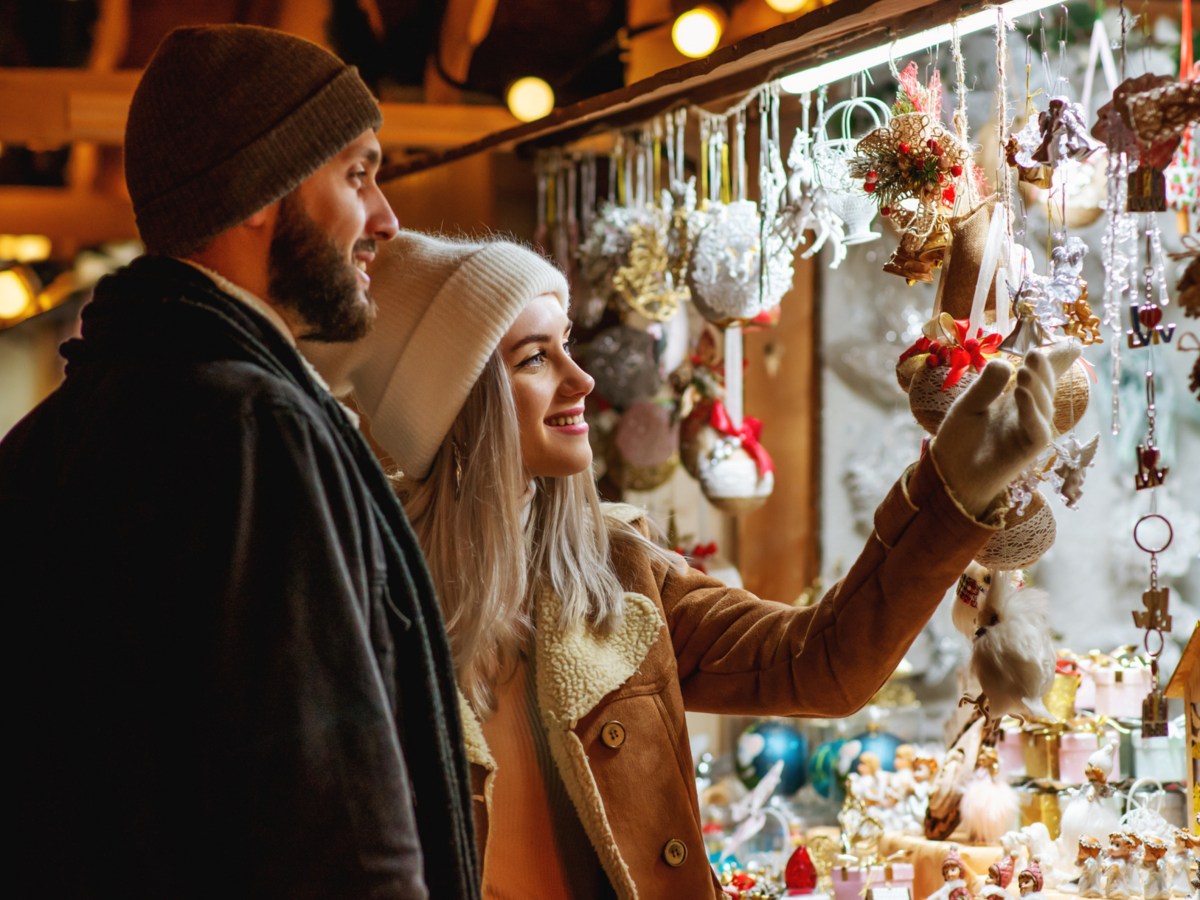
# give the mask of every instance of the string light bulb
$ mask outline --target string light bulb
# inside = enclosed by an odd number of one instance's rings
[[[787,14],[798,12],[804,8],[818,5],[817,0],[765,0],[766,5],[771,9],[777,12]]]
[[[513,116],[523,122],[531,122],[542,118],[550,113],[554,108],[555,100],[553,89],[545,80],[534,76],[526,76],[512,83],[506,93],[506,103]]]
[[[685,11],[675,19],[671,31],[672,43],[681,54],[690,58],[702,58],[708,56],[718,46],[724,30],[724,16],[712,6],[702,5]]]
[[[34,300],[34,289],[28,280],[24,277],[19,269],[11,268],[0,272],[0,320],[11,320],[26,317]]]

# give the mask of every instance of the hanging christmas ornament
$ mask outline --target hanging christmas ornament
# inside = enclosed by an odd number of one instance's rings
[[[732,515],[742,515],[757,509],[772,493],[774,482],[774,463],[760,442],[761,422],[753,417],[745,417],[740,424],[735,424],[723,402],[717,401],[713,406],[709,422],[720,437],[706,458],[702,461],[699,480],[705,497],[716,507]]]
[[[986,568],[1004,570],[1022,569],[1031,565],[1043,556],[1053,544],[1056,536],[1056,523],[1052,512],[1041,493],[1035,490],[1024,509],[1010,508],[1004,517],[1001,529],[992,536],[976,555],[975,560]]]
[[[1183,250],[1169,255],[1174,260],[1183,263],[1182,270],[1176,285],[1176,301],[1183,310],[1184,316],[1192,318],[1200,318],[1200,238],[1195,235],[1186,235],[1183,239]]]
[[[881,234],[871,230],[871,224],[878,212],[878,206],[873,197],[863,189],[865,181],[850,177],[848,165],[858,139],[853,134],[853,120],[856,113],[865,113],[871,125],[871,130],[880,129],[888,123],[891,113],[886,104],[875,98],[863,96],[839,102],[823,114],[818,122],[811,153],[817,185],[825,191],[829,208],[844,224],[846,234],[841,240],[846,246],[877,240]],[[830,136],[829,129],[832,121],[841,124],[836,136]]]
[[[655,356],[655,342],[653,337],[645,331],[624,325],[616,325],[599,332],[581,355],[582,367],[595,379],[595,392],[620,409],[626,409],[636,402],[649,398],[661,387],[662,381]]]
[[[1150,571],[1149,588],[1142,595],[1143,610],[1133,612],[1134,625],[1145,630],[1144,647],[1151,658],[1151,689],[1143,704],[1141,733],[1143,738],[1167,736],[1168,732],[1167,700],[1159,681],[1158,659],[1165,645],[1164,633],[1171,632],[1172,618],[1169,613],[1169,589],[1158,585],[1158,555],[1168,548],[1174,536],[1170,521],[1160,514],[1152,513],[1139,519],[1134,528],[1134,540],[1137,547],[1150,556]]]
[[[877,202],[882,216],[891,217],[901,229],[900,246],[884,269],[910,281],[932,281],[931,270],[940,265],[949,241],[947,218],[954,206],[961,177],[973,167],[967,150],[955,135],[940,124],[941,100],[940,76],[935,73],[927,88],[919,85],[915,61],[900,75],[901,86],[891,119],[886,126],[873,130],[856,145],[855,155],[848,164],[849,176],[863,180],[863,189]]]
[[[935,434],[950,406],[973,382],[989,358],[997,355],[1000,337],[997,333],[986,334],[979,328],[973,337],[968,337],[969,321],[965,319],[956,320],[947,313],[942,313],[924,325],[922,336],[901,354],[897,364],[897,378],[902,388],[908,393],[910,408],[915,419],[931,434]]]
[[[665,484],[679,465],[679,424],[672,421],[671,409],[665,405],[649,401],[641,401],[630,406],[617,422],[607,461],[609,477],[624,490],[649,491]]]
[[[1099,435],[1095,436],[1086,443],[1081,445],[1073,433],[1069,433],[1063,441],[1054,445],[1055,459],[1048,480],[1053,487],[1062,497],[1067,507],[1072,509],[1076,508],[1082,496],[1082,487],[1086,469],[1092,465],[1098,446]]]

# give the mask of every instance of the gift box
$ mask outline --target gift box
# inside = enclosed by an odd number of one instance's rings
[[[1098,736],[1093,732],[1068,732],[1061,735],[1058,756],[1058,774],[1055,779],[1066,783],[1079,784],[1086,780],[1085,771],[1088,759],[1099,747]]]
[[[999,772],[1002,777],[1014,779],[1021,778],[1026,775],[1025,759],[1025,735],[1022,729],[1016,728],[1012,729],[1004,728],[999,731],[995,747],[999,768]]]
[[[1095,684],[1094,708],[1097,715],[1113,718],[1140,718],[1142,711],[1142,702],[1151,689],[1151,670],[1138,659],[1127,660],[1121,665],[1096,665],[1091,673]]]
[[[1018,789],[1018,795],[1020,815],[1020,826],[1024,827],[1039,822],[1045,825],[1052,840],[1058,838],[1061,828],[1062,811],[1059,790],[1029,785],[1022,789]]]
[[[1134,759],[1133,768],[1134,776],[1139,779],[1145,778],[1152,779],[1161,783],[1174,782],[1187,782],[1187,766],[1185,742],[1181,734],[1169,734],[1168,736],[1142,737],[1140,733],[1133,733],[1132,740]]]
[[[907,890],[911,898],[913,889],[914,869],[912,863],[896,862],[879,864],[868,866],[835,866],[832,870],[832,886],[835,900],[869,900],[868,891],[887,888],[892,889]]]

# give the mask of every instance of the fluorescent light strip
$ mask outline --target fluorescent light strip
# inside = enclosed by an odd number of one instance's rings
[[[782,77],[779,82],[781,88],[789,93],[802,94],[876,66],[882,65],[893,59],[898,59],[951,40],[954,26],[947,23],[907,37]],[[996,22],[996,9],[1002,9],[1006,17],[1010,19],[1052,6],[1064,4],[1065,0],[1012,0],[1006,3],[971,14],[956,20],[960,36],[994,27]]]

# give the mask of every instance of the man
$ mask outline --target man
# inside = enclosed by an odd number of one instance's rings
[[[365,334],[374,315],[364,268],[398,224],[374,178],[380,162],[378,106],[354,69],[313,43],[249,25],[177,29],[162,42],[134,94],[126,134],[126,178],[147,255],[100,283],[83,314],[82,337],[65,344],[66,381],[0,443],[0,519],[7,535],[3,594],[10,616],[9,810],[19,843],[10,856],[22,894],[41,896],[266,897],[478,897],[470,792],[448,647],[430,581],[410,529],[366,443],[295,350],[295,338],[345,342]]]

